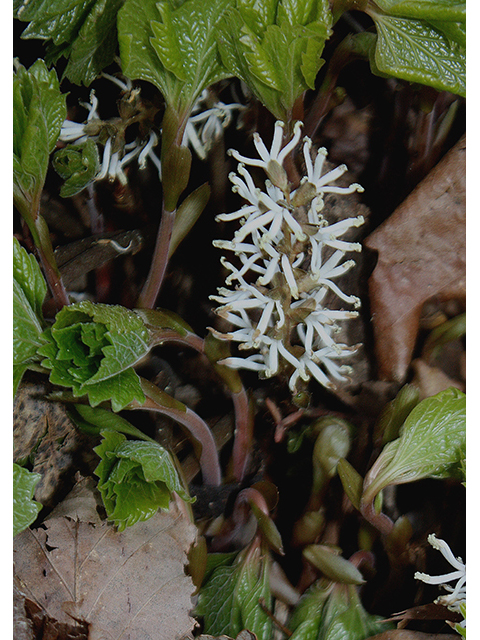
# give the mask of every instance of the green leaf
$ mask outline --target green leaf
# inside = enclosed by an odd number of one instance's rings
[[[157,442],[152,439],[119,415],[107,410],[96,407],[94,408],[88,405],[76,404],[69,413],[70,417],[81,430],[92,435],[97,435],[106,430],[111,430],[143,440],[150,442]]]
[[[279,119],[289,120],[295,102],[302,92],[315,86],[315,78],[324,61],[320,58],[326,40],[331,34],[332,17],[328,0],[313,2],[309,0],[276,0],[265,3],[254,3],[249,0],[237,0],[236,7],[229,10],[219,24],[217,38],[222,59],[229,71],[244,81],[260,101]]]
[[[99,487],[108,517],[121,531],[137,522],[146,520],[155,514],[159,508],[168,510],[172,491],[176,492],[186,501],[192,501],[183,487],[176,471],[174,463],[169,453],[156,442],[128,441],[122,433],[104,430],[102,443],[93,450],[102,458],[94,473],[99,477]]]
[[[466,24],[448,21],[439,21],[428,20],[428,23],[435,29],[441,32],[446,36],[450,43],[450,45],[453,49],[455,43],[464,48],[466,47]]]
[[[46,295],[47,289],[44,278],[37,261],[33,255],[28,253],[19,243],[17,239],[13,237],[13,276],[21,288],[30,306],[40,321],[43,321],[42,306]]]
[[[406,384],[398,393],[395,399],[388,403],[382,412],[375,430],[382,439],[382,444],[384,445],[389,442],[398,437],[401,428],[410,413],[419,401],[419,389],[413,385]]]
[[[42,337],[43,329],[43,322],[42,305],[46,292],[46,285],[39,267],[33,255],[27,253],[20,245],[14,237],[13,243],[13,366],[23,365],[36,359],[38,348],[46,342]],[[19,383],[25,369],[16,369],[16,378],[14,382],[14,390]]]
[[[359,510],[363,487],[363,478],[346,459],[342,458],[338,461],[337,470],[345,492],[355,508]]]
[[[375,54],[375,64],[380,72],[398,78],[431,86],[440,91],[445,90],[465,97],[466,90],[466,70],[465,49],[455,42],[451,42],[449,37],[426,22],[419,20],[390,16],[369,10],[369,13],[375,22],[378,36]]]
[[[43,60],[37,60],[27,71],[21,64],[15,73],[13,83],[13,112],[14,116],[13,131],[14,203],[30,225],[38,214],[40,197],[47,172],[49,155],[54,148],[66,115],[65,96],[60,93],[58,81],[55,70],[48,71]]]
[[[189,112],[200,93],[211,84],[229,75],[220,59],[215,39],[216,25],[226,7],[230,5],[232,0],[187,0],[180,5],[172,0],[127,0],[120,12],[118,21],[120,52],[123,71],[129,78],[142,79],[151,82],[159,88],[168,104],[174,108],[178,113]]]
[[[344,640],[346,637],[349,640],[365,640],[384,631],[395,628],[395,624],[389,622],[385,622],[381,616],[369,614],[364,608],[362,604],[355,586],[350,586],[343,590],[347,591],[346,595],[342,594],[338,591],[334,590],[330,599],[326,606],[328,623],[324,622],[325,633],[321,636],[326,640]]]
[[[24,0],[15,4],[15,16],[22,21],[30,23],[22,34],[22,38],[27,39],[37,38],[49,41],[46,55],[49,62],[56,62],[63,54],[68,60],[64,75],[75,84],[89,85],[101,71],[113,61],[117,42],[116,20],[118,12],[125,0]]]
[[[40,474],[33,473],[25,469],[14,463],[13,466],[13,535],[15,536],[26,528],[35,521],[42,505],[32,499],[35,487],[41,478]]]
[[[84,145],[70,145],[56,152],[53,158],[53,166],[56,171],[65,181],[60,190],[61,197],[70,197],[82,191],[94,178],[100,167],[100,161],[97,146],[93,140],[89,139]]]
[[[288,626],[294,633],[290,636],[290,640],[364,640],[382,631],[394,628],[395,624],[386,622],[379,616],[369,614],[364,608],[354,585],[335,585],[324,580],[319,580],[307,590],[291,616]]]
[[[272,623],[270,619],[260,606],[259,600],[263,599],[267,608],[271,607],[271,597],[269,583],[269,574],[270,562],[268,554],[263,553],[260,548],[256,547],[252,549],[248,548],[239,554],[232,565],[221,564],[209,572],[207,567],[207,579],[199,594],[195,614],[204,618],[204,633],[217,636],[224,634],[233,638],[245,628],[255,634],[258,640],[270,640],[272,633]],[[226,563],[231,560],[226,558]]]
[[[289,620],[288,627],[294,633],[290,636],[290,640],[318,640],[322,620],[321,615],[325,604],[333,588],[333,584],[322,580],[315,583],[307,590],[292,613]]]
[[[399,438],[387,444],[365,478],[363,501],[369,504],[381,490],[390,484],[401,484],[427,478],[448,478],[458,474],[458,468],[465,455],[466,429],[466,395],[456,389],[450,388],[422,401],[411,411],[403,427]]]
[[[465,22],[466,14],[466,3],[455,0],[375,0],[375,4],[386,13],[392,16],[397,16],[421,19],[461,21]]]
[[[37,351],[46,358],[41,364],[51,370],[50,381],[54,384],[72,388],[75,397],[88,394],[90,405],[94,406],[111,399],[113,411],[120,411],[133,400],[143,403],[145,399],[138,376],[132,368],[150,351],[149,333],[142,319],[135,313],[123,307],[93,303],[88,300],[64,308],[58,313],[53,327],[43,334],[49,343]]]
[[[336,582],[340,582],[346,584],[354,584],[359,585],[365,582],[362,575],[356,566],[341,556],[331,548],[324,545],[308,545],[303,551],[304,557],[322,572],[328,578]]]

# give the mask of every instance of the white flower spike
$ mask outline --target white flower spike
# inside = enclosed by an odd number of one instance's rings
[[[441,596],[435,600],[435,604],[441,604],[448,607],[452,611],[460,612],[460,606],[466,602],[466,566],[460,557],[456,558],[453,554],[448,544],[443,540],[437,538],[433,533],[428,536],[428,541],[434,549],[438,550],[449,563],[453,567],[454,571],[437,576],[432,576],[417,571],[414,576],[417,579],[429,584],[439,585],[451,593]],[[456,582],[454,587],[446,583]]]
[[[237,211],[218,215],[216,220],[228,222],[239,219],[241,225],[231,241],[214,241],[214,246],[234,253],[241,264],[238,268],[222,257],[222,263],[230,272],[226,279],[226,286],[234,285],[233,289],[221,287],[212,299],[221,304],[215,311],[236,328],[224,334],[212,330],[218,338],[237,342],[240,351],[256,349],[258,354],[225,358],[221,363],[233,368],[254,370],[262,377],[269,377],[289,369],[289,388],[296,394],[300,380],[306,382],[312,377],[323,386],[332,389],[335,381],[342,382],[351,370],[349,366],[337,364],[337,360],[350,356],[355,349],[335,341],[334,336],[339,330],[338,322],[358,316],[356,311],[326,308],[323,301],[330,290],[343,302],[358,308],[360,301],[356,297],[343,293],[333,279],[342,275],[354,266],[354,260],[344,260],[345,252],[361,251],[360,244],[338,240],[347,231],[364,223],[361,216],[330,224],[321,214],[324,193],[346,194],[364,190],[360,186],[338,187],[330,185],[346,171],[344,164],[322,176],[326,151],[321,149],[312,163],[310,139],[305,138],[303,149],[307,173],[298,190],[291,192],[283,162],[300,142],[302,123],[296,122],[292,138],[284,144],[284,123],[277,122],[269,151],[258,134],[254,134],[254,144],[260,159],[246,157],[232,149],[229,153],[239,162],[237,174],[230,174],[232,189],[248,203]],[[245,165],[263,169],[267,175],[264,191],[257,187]],[[296,193],[301,206],[294,205]],[[307,181],[311,187],[303,186]]]

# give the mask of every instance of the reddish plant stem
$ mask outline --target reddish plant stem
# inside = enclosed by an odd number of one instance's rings
[[[243,386],[240,392],[231,392],[235,415],[235,432],[232,456],[233,460],[233,471],[235,479],[240,483],[243,479],[247,469],[253,438],[253,416],[249,404],[248,396]]]
[[[168,211],[163,207],[161,219],[157,235],[157,239],[153,258],[149,273],[145,284],[139,297],[137,305],[141,308],[153,309],[155,305],[164,277],[168,261],[168,257],[176,210]]]
[[[390,534],[394,527],[394,524],[390,518],[383,513],[376,513],[373,501],[369,503],[361,503],[360,507],[360,511],[363,517],[378,530],[381,534],[386,536]]]
[[[37,246],[38,253],[48,285],[52,294],[56,309],[58,311],[65,306],[70,304],[70,302],[64,285],[59,272],[55,265],[48,260],[44,252],[40,246]]]
[[[194,349],[198,352],[202,354],[204,353],[204,340],[195,334],[193,333],[188,333],[183,336],[172,329],[161,329],[152,341],[151,346],[160,346],[167,343],[179,344],[183,346],[188,346]]]

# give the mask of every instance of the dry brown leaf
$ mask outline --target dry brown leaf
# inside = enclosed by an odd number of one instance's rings
[[[160,512],[145,522],[140,522],[120,533],[112,526],[104,522],[96,525],[67,516],[51,517],[37,530],[27,529],[14,539],[14,558],[16,575],[20,580],[24,594],[43,609],[44,615],[61,623],[72,624],[73,619],[89,623],[88,640],[179,640],[192,632],[195,622],[189,615],[192,606],[191,595],[194,591],[193,583],[184,571],[189,547],[195,539],[196,528],[172,501],[169,513]],[[95,497],[90,491],[91,511],[95,511]],[[83,492],[81,509],[85,511],[85,492]]]
[[[366,239],[365,243],[367,247],[378,252],[378,262],[369,281],[369,291],[375,340],[375,346],[380,378],[400,382],[404,381],[415,345],[423,303],[434,296],[443,299],[465,297],[465,158],[466,142],[464,136],[448,153],[385,222]]]

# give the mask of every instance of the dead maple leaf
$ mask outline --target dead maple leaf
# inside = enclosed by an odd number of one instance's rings
[[[23,594],[41,608],[45,616],[58,622],[71,625],[76,621],[88,625],[88,640],[179,640],[190,634],[196,622],[188,614],[192,607],[191,595],[194,591],[192,580],[184,573],[188,550],[195,538],[196,528],[172,501],[169,513],[159,512],[151,518],[119,533],[112,525],[97,520],[95,495],[86,485],[83,491],[77,493],[81,498],[80,512],[93,514],[86,521],[78,520],[74,499],[70,499],[71,515],[53,515],[37,530],[27,529],[14,539],[15,574],[20,581]],[[90,493],[90,507],[86,508],[87,491]]]
[[[466,142],[464,136],[446,155],[385,222],[366,239],[365,243],[367,247],[378,252],[378,262],[369,281],[369,293],[374,331],[376,355],[381,379],[403,382],[409,366],[416,341],[422,307],[427,300],[434,297],[441,299],[465,297],[465,158]]]

